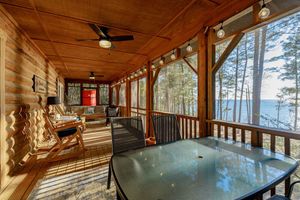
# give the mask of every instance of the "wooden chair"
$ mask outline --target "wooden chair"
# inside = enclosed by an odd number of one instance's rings
[[[178,141],[176,140],[181,140],[181,139],[178,122],[175,114],[165,114],[163,115],[152,115],[152,121],[154,132],[156,144],[163,144]]]
[[[53,146],[49,149],[47,158],[45,158],[49,161],[55,161],[59,160],[64,159],[64,157],[60,158],[59,153],[63,150],[71,147],[77,145],[79,145],[82,151],[77,152],[73,155],[77,155],[85,150],[85,148],[83,140],[81,134],[83,131],[85,126],[84,125],[81,121],[72,121],[60,123],[53,124],[48,115],[44,113],[44,116],[46,124],[45,125],[48,132],[55,138],[56,142]],[[76,139],[77,142],[75,144],[71,145],[70,144],[73,139]]]

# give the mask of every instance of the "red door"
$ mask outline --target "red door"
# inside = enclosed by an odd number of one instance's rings
[[[84,90],[82,91],[83,101],[83,105],[86,106],[96,106],[96,90]]]

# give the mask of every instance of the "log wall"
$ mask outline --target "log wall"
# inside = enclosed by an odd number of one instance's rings
[[[1,190],[10,183],[15,172],[23,166],[20,163],[28,153],[36,150],[38,144],[43,139],[44,125],[44,121],[42,115],[42,108],[40,104],[45,105],[47,96],[56,95],[56,79],[59,78],[63,80],[57,73],[52,65],[47,60],[43,54],[20,28],[10,15],[0,6],[0,34],[2,38],[6,38],[4,46],[2,41],[2,46],[5,51],[0,54],[2,58],[5,52],[4,60],[2,66],[2,85],[1,94],[2,98],[1,111],[1,122],[2,126],[1,137]],[[33,82],[32,78],[35,74],[48,82],[47,89],[47,93],[42,94],[36,93],[32,90]]]

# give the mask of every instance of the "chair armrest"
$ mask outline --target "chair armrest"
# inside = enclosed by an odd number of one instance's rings
[[[61,125],[54,128],[54,131],[57,131],[55,132],[63,130],[70,128],[76,128],[80,126],[83,126],[83,123],[80,121],[74,121],[71,123],[72,122],[61,124]]]
[[[292,193],[293,189],[296,184],[300,184],[300,180],[298,181],[293,182],[291,185],[290,185],[288,193],[286,197],[288,197],[290,200]]]

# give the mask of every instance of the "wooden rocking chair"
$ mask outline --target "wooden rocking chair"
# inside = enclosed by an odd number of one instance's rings
[[[44,116],[46,124],[45,124],[47,131],[51,134],[52,134],[56,141],[56,143],[49,149],[47,158],[45,159],[48,161],[55,161],[67,158],[78,155],[84,151],[85,149],[84,143],[81,134],[84,130],[84,124],[80,121],[72,121],[54,124],[52,122],[47,114],[44,114]],[[73,153],[70,155],[59,156],[59,153],[63,150],[71,147],[76,145],[80,145],[78,146],[82,149],[77,152]],[[74,144],[70,145],[71,141],[76,138],[77,142]]]

